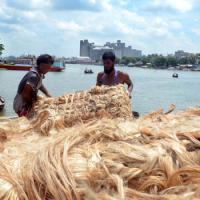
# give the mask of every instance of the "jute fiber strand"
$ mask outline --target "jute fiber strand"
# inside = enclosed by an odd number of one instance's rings
[[[99,119],[103,117],[112,118],[128,118],[132,117],[131,106],[129,98],[123,84],[115,87],[95,87],[87,91],[83,91],[70,94],[67,94],[57,98],[44,98],[38,101],[30,115],[30,119],[32,119],[34,127],[37,127],[45,136],[53,128],[59,128],[70,127],[78,123],[85,123],[93,119]]]
[[[34,121],[23,118],[7,121],[0,123],[0,141],[1,145],[0,162],[0,199],[7,200],[50,200],[77,199],[97,200],[101,199],[106,200],[147,200],[168,199],[177,200],[200,199],[200,144],[199,140],[200,136],[200,108],[192,108],[175,114],[171,112],[174,108],[174,105],[166,112],[159,110],[146,115],[138,119],[125,118],[121,117],[112,119],[112,117],[93,118],[83,123],[74,124],[74,126],[59,128],[53,126],[46,135],[36,127]]]

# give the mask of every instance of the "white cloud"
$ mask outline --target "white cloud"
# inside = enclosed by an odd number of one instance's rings
[[[96,0],[88,0],[89,2],[90,3],[95,4],[96,2]]]
[[[160,37],[166,37],[170,35],[172,35],[174,30],[181,30],[183,26],[182,25],[179,21],[175,20],[170,20],[159,17],[154,17],[154,19],[150,18],[150,20],[149,18],[145,25],[145,33],[148,34]]]
[[[44,0],[46,1],[42,0],[30,0],[30,5],[31,3],[32,8],[38,8],[47,7],[51,5],[51,0]]]
[[[58,55],[70,56],[79,54],[79,39],[88,39],[92,42],[103,44],[107,41],[113,41],[120,39],[135,48],[143,50],[147,53],[159,52],[164,53],[170,52],[179,49],[195,49],[199,46],[200,41],[192,41],[190,33],[180,34],[186,29],[185,25],[190,19],[184,19],[176,16],[177,12],[173,12],[173,17],[171,11],[166,15],[162,13],[151,14],[137,11],[137,9],[127,9],[129,0],[116,0],[117,4],[112,4],[115,0],[75,0],[83,6],[80,12],[74,6],[72,10],[63,11],[52,9],[51,5],[54,0],[43,1],[41,0],[30,0],[31,9],[17,9],[17,7],[5,5],[0,7],[0,33],[10,46],[9,51],[19,53],[26,52],[26,47],[29,51],[37,52],[42,53],[42,50],[52,52]],[[181,0],[182,4],[177,0],[169,0],[152,0],[154,5],[161,6],[168,8],[174,9],[182,13],[190,10],[193,6],[193,0]],[[193,28],[194,25],[191,23],[190,28],[196,35],[200,35],[198,27]],[[90,9],[96,6],[102,8],[96,12],[90,12]],[[19,44],[22,39],[24,43],[30,44],[28,46]],[[195,24],[194,19],[199,19],[196,15],[191,21]],[[81,2],[86,2],[87,6],[81,4]],[[19,0],[15,1],[21,3],[25,1]],[[64,0],[59,1],[65,2]]]
[[[170,24],[171,28],[175,29],[179,29],[183,28],[183,25],[178,21],[171,21]]]
[[[47,20],[47,18],[46,14],[40,11],[23,11],[22,10],[21,15],[28,20],[37,21],[43,21]]]
[[[113,8],[113,7],[110,2],[110,0],[101,0],[100,3],[101,1],[101,5],[103,9],[107,11],[111,11]]]
[[[62,30],[69,30],[75,32],[83,30],[83,28],[78,24],[72,21],[69,22],[59,21],[56,23],[57,28],[61,29]]]
[[[192,9],[194,5],[195,0],[154,0],[153,3],[156,6],[161,6],[161,7],[165,6],[176,10],[183,13],[187,12],[191,10],[192,10]]]
[[[115,28],[116,26],[117,31],[123,34],[132,35],[136,34],[135,33],[135,30],[129,26],[122,22],[116,21],[114,23]]]
[[[121,11],[119,10],[117,14],[117,15],[121,15],[121,18],[122,16],[127,23],[127,21],[130,22],[139,24],[143,24],[145,22],[145,18],[144,17],[137,14],[137,13],[126,10],[121,10]]]
[[[194,33],[198,36],[200,36],[200,28],[193,28],[192,31]]]
[[[1,18],[5,18],[9,17],[8,13],[10,10],[2,1],[0,8],[0,20]]]

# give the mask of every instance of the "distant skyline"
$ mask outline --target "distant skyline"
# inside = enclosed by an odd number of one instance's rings
[[[151,54],[155,53],[167,55],[173,53],[177,50],[183,50],[187,52],[196,53],[200,52],[200,4],[198,0],[44,0],[30,0],[27,2],[23,0],[0,0],[1,5],[0,10],[0,43],[4,43],[6,51],[4,51],[3,56],[11,55],[32,54],[38,55],[42,53],[47,53],[62,57],[79,56],[80,40],[87,39],[98,44],[103,44],[109,41],[112,42],[119,39],[136,49],[142,50],[144,54]]]

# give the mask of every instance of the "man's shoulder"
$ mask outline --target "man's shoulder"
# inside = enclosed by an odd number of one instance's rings
[[[126,73],[121,71],[118,71],[119,76],[125,77],[130,76]]]
[[[99,72],[97,76],[100,77],[102,77],[104,73],[105,72]]]
[[[29,71],[27,75],[29,79],[39,79],[39,77],[37,73],[33,71]]]
[[[25,79],[27,83],[30,83],[37,84],[40,79],[40,78],[37,73],[33,71],[29,71],[26,75]]]

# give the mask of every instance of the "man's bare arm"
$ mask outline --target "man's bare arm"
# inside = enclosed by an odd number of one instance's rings
[[[128,74],[124,74],[124,83],[126,83],[128,87],[129,98],[130,96],[131,98],[131,94],[133,89],[133,84]]]
[[[23,89],[21,93],[22,98],[25,103],[26,101],[26,104],[31,105],[32,104],[33,94],[33,89],[31,85],[30,84],[26,84]]]
[[[42,84],[40,88],[39,87],[40,91],[42,91],[47,97],[51,97],[51,96],[48,91],[43,84]]]
[[[97,77],[96,86],[101,86],[102,85],[101,80],[101,73],[98,73]]]

